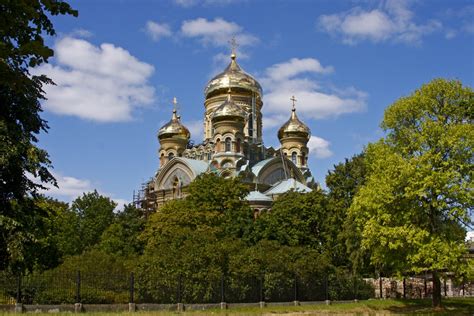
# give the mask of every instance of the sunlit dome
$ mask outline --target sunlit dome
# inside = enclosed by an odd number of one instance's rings
[[[212,118],[213,120],[225,118],[239,118],[243,120],[246,116],[246,112],[237,104],[233,101],[229,90],[228,95],[228,96],[225,102],[220,105],[215,111],[213,114]]]
[[[310,137],[310,130],[307,125],[300,121],[296,114],[295,106],[293,107],[290,119],[279,129],[278,133],[278,137],[281,141],[281,139],[287,137],[303,137],[309,139]]]
[[[231,56],[231,62],[224,71],[213,78],[209,81],[205,89],[205,96],[207,97],[214,92],[225,90],[226,92],[229,88],[236,89],[243,89],[251,91],[256,93],[262,96],[262,89],[260,84],[250,75],[243,71],[236,61],[236,56],[234,52]]]
[[[180,122],[180,117],[177,116],[177,111],[175,110],[177,109],[173,110],[173,114],[171,120],[167,123],[161,127],[158,133],[158,137],[161,141],[161,139],[170,138],[175,136],[182,137],[188,139],[190,138],[190,133],[188,129]]]

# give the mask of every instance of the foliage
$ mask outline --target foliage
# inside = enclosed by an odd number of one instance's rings
[[[126,205],[124,210],[115,215],[114,222],[103,232],[98,248],[109,254],[112,254],[125,257],[135,256],[141,254],[143,251],[143,242],[139,239],[139,235],[145,227],[145,219],[142,211],[131,205]]]
[[[466,250],[464,242],[465,225],[470,222],[469,213],[473,210],[474,194],[472,178],[473,171],[474,125],[474,94],[471,88],[463,86],[460,82],[437,79],[423,86],[411,95],[398,100],[386,110],[382,126],[388,133],[386,138],[368,146],[366,159],[369,170],[369,176],[365,185],[361,187],[350,209],[362,231],[362,247],[370,253],[371,262],[377,267],[397,272],[401,274],[431,271],[434,277],[434,305],[439,304],[441,290],[437,273],[444,270],[458,272],[465,267],[463,257]]]
[[[83,251],[95,245],[100,241],[100,237],[104,232],[112,223],[114,219],[114,210],[117,204],[109,198],[101,195],[96,191],[93,192],[85,193],[72,202],[71,211],[75,213],[78,221],[77,234],[79,237],[79,241],[78,248],[76,253],[79,254]]]
[[[35,146],[37,135],[48,128],[47,123],[40,116],[41,109],[40,100],[44,99],[42,84],[53,84],[45,75],[30,75],[29,68],[45,63],[54,52],[44,44],[43,35],[56,35],[49,16],[68,14],[77,16],[77,12],[64,2],[56,0],[41,0],[25,1],[2,1],[0,13],[0,103],[0,170],[0,243],[0,268],[6,267],[23,269],[32,267],[36,261],[32,251],[39,248],[34,244],[45,234],[34,226],[44,214],[32,205],[27,195],[34,194],[41,185],[35,183],[29,175],[36,177],[43,182],[56,183],[48,168],[50,164],[47,152]]]
[[[327,226],[328,221],[327,208],[328,203],[326,195],[321,191],[315,191],[305,194],[293,191],[288,192],[280,197],[273,204],[271,212],[263,213],[257,220],[256,224],[260,231],[261,239],[277,240],[280,245],[297,246],[306,246],[317,249],[322,252],[325,248],[330,227]]]
[[[334,170],[330,171],[326,177],[326,183],[329,190],[328,197],[329,200],[328,211],[331,215],[328,220],[331,222],[331,226],[338,227],[333,236],[331,249],[332,261],[337,266],[346,266],[350,264],[353,271],[360,273],[370,274],[370,268],[367,254],[361,250],[361,234],[352,216],[348,211],[356,194],[361,186],[365,183],[367,176],[367,171],[364,152],[345,160],[345,161],[334,166]]]

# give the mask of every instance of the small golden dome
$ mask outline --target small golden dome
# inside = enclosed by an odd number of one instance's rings
[[[281,139],[287,137],[303,137],[309,139],[311,134],[309,128],[304,123],[300,121],[296,114],[295,108],[293,105],[292,113],[290,119],[279,129],[278,133],[278,137],[281,141]]]
[[[175,110],[174,108],[172,117],[170,121],[161,127],[158,133],[158,137],[161,141],[161,139],[170,138],[174,136],[182,137],[188,139],[190,138],[190,133],[188,129],[180,122],[180,118],[177,114],[176,108]]]
[[[218,107],[215,111],[212,116],[212,120],[214,120],[229,117],[235,118],[239,118],[243,120],[245,119],[246,113],[240,106],[233,101],[231,95],[230,90],[229,88],[227,100]]]
[[[250,75],[243,71],[236,61],[236,56],[234,51],[231,56],[231,62],[224,71],[213,78],[209,81],[205,89],[205,96],[207,97],[213,92],[224,89],[233,88],[237,88],[249,90],[258,94],[262,96],[262,89],[259,83]]]

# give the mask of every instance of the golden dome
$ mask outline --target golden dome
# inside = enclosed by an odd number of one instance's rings
[[[232,100],[231,95],[229,90],[227,100],[218,107],[213,114],[212,119],[213,120],[228,117],[245,119],[246,113],[241,107]]]
[[[231,62],[224,71],[213,78],[209,81],[206,87],[204,92],[206,97],[213,92],[218,90],[232,88],[237,88],[249,90],[256,93],[262,95],[262,89],[259,83],[252,76],[248,74],[240,68],[236,61],[236,57],[235,53],[232,53],[231,58]]]
[[[297,117],[295,108],[293,105],[292,113],[290,119],[279,129],[278,133],[278,137],[280,140],[285,137],[294,137],[294,136],[307,138],[308,140],[310,137],[310,129],[302,122]]]
[[[174,136],[179,136],[188,139],[190,138],[190,133],[188,129],[180,122],[180,117],[176,114],[177,112],[175,108],[173,111],[172,119],[167,123],[161,127],[158,133],[158,137],[161,141],[161,139],[170,138]]]

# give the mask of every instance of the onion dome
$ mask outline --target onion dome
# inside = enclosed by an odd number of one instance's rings
[[[290,119],[279,129],[278,133],[278,137],[281,141],[281,139],[287,137],[301,137],[309,139],[310,137],[310,129],[304,123],[300,121],[296,114],[296,110],[293,104],[292,113]]]
[[[246,113],[239,105],[234,102],[232,98],[230,93],[230,89],[229,88],[227,100],[218,107],[215,111],[212,116],[212,120],[218,120],[226,118],[235,118],[243,120],[245,119]]]
[[[158,133],[158,137],[160,140],[163,139],[170,138],[176,136],[183,138],[189,139],[190,137],[190,133],[188,129],[180,122],[180,118],[177,114],[176,108],[175,110],[174,108],[172,117],[170,121],[161,127]]]
[[[243,89],[252,91],[262,96],[262,88],[260,84],[250,75],[243,71],[236,61],[236,54],[232,52],[231,57],[231,62],[224,71],[213,78],[209,81],[205,89],[205,96],[208,97],[212,93],[216,91],[231,88]]]

